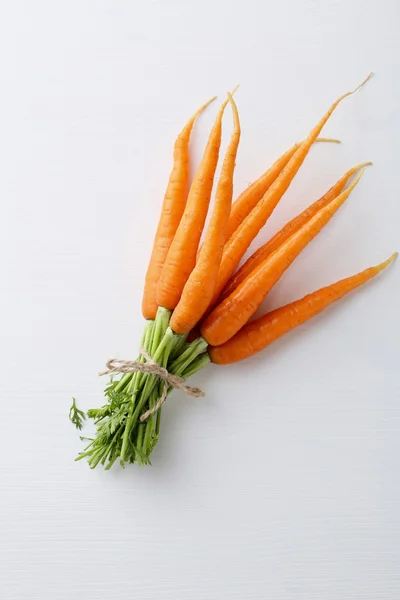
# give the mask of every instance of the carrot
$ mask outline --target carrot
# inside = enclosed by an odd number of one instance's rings
[[[229,218],[233,191],[233,178],[238,147],[240,139],[240,122],[236,105],[230,93],[229,98],[232,106],[234,121],[234,128],[222,167],[220,178],[217,187],[213,212],[197,262],[185,285],[180,299],[174,311],[170,321],[170,327],[175,333],[182,334],[189,332],[200,320],[212,299],[226,237],[226,229]]]
[[[236,334],[254,313],[261,304],[268,293],[297,256],[328,222],[335,213],[348,197],[362,176],[362,170],[353,183],[327,206],[321,210],[296,232],[281,246],[267,258],[224,300],[206,318],[201,328],[201,334],[210,345],[217,346],[224,343]]]
[[[228,241],[243,221],[249,214],[261,199],[302,143],[300,142],[295,144],[280,157],[276,160],[270,168],[240,194],[232,206],[231,213],[227,229],[227,239]],[[327,142],[340,143],[339,140],[328,138],[318,138],[315,142]]]
[[[242,266],[232,277],[222,292],[219,298],[219,302],[231,294],[246,277],[260,264],[313,216],[322,208],[329,204],[343,189],[349,180],[359,169],[372,163],[368,162],[357,165],[349,170],[331,187],[327,193],[290,221],[268,241],[255,252],[249,258]]]
[[[171,310],[177,306],[186,282],[195,265],[197,250],[208,210],[219,153],[221,140],[222,120],[223,114],[229,99],[228,97],[222,105],[210,134],[202,160],[191,185],[185,209],[166,257],[157,286],[157,304]]]
[[[233,337],[221,346],[209,348],[209,355],[212,361],[217,364],[228,364],[239,361],[251,356],[265,348],[286,333],[297,327],[321,312],[327,307],[348,293],[365,283],[390,265],[398,257],[396,252],[390,258],[378,265],[367,269],[357,274],[332,284],[291,303],[270,312],[246,325]]]
[[[193,125],[197,117],[215,98],[215,96],[201,106],[186,124],[176,140],[174,147],[174,163],[164,198],[162,210],[154,240],[152,252],[146,275],[142,305],[142,314],[147,319],[155,319],[158,307],[156,297],[157,285],[169,248],[174,237],[185,208],[189,175],[189,141]]]
[[[287,164],[259,202],[241,224],[225,246],[218,279],[212,304],[213,305],[239,264],[241,259],[260,230],[264,225],[295,176],[306,157],[312,145],[333,112],[342,100],[355,92],[368,81],[372,74],[370,74],[356,89],[343,95],[335,101],[327,112],[309,134],[296,151]]]

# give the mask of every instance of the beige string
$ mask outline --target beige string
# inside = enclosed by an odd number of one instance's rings
[[[146,362],[137,361],[131,361],[113,358],[108,360],[106,364],[107,369],[99,374],[100,376],[115,373],[130,373],[139,372],[147,374],[151,374],[157,376],[164,381],[163,391],[155,406],[141,415],[140,420],[141,422],[145,421],[148,417],[157,412],[165,401],[167,397],[169,386],[182,391],[191,397],[198,398],[205,395],[201,389],[187,385],[184,379],[167,371],[164,367],[160,366],[146,351],[142,346],[140,353],[144,358]]]

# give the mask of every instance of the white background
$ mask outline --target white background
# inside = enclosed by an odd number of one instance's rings
[[[343,140],[343,145],[317,145],[260,237],[264,240],[290,217],[318,197],[349,167],[364,160],[374,161],[348,203],[298,259],[268,298],[267,307],[278,305],[373,264],[399,249],[400,67],[399,9],[397,0],[167,1],[3,1],[0,18],[1,81],[0,108],[1,287],[0,540],[0,597],[5,600],[129,600],[133,598],[167,600],[398,599],[400,595],[400,403],[398,367],[400,264],[251,360],[231,367],[210,367],[192,380],[207,391],[206,399],[192,402],[176,392],[164,410],[161,440],[153,456],[153,467],[90,471],[85,463],[72,462],[82,445],[67,416],[73,394],[84,409],[101,404],[103,382],[96,376],[109,356],[135,357],[143,325],[140,309],[142,284],[171,160],[172,141],[190,114],[206,99],[241,84],[237,97],[243,132],[234,182],[238,193],[290,145],[304,136],[338,95],[352,88],[372,70],[377,74],[358,95],[344,101],[323,132]],[[197,163],[217,107],[213,106],[198,122],[194,132],[193,165]],[[231,130],[230,112],[224,120],[225,142]]]

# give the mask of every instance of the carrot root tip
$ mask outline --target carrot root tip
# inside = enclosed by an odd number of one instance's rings
[[[317,142],[326,142],[330,143],[341,144],[342,142],[341,140],[334,138],[324,137],[320,137],[315,140]]]
[[[231,93],[232,97],[234,95],[239,88],[240,86],[240,84],[237,84]]]
[[[372,72],[370,72],[368,76],[351,92],[349,93],[354,93],[360,89],[362,87],[373,77],[374,73]]]

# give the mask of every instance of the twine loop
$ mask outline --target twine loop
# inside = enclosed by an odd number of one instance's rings
[[[150,374],[159,377],[164,383],[162,394],[153,408],[149,409],[140,416],[140,421],[143,422],[150,416],[157,412],[165,401],[167,397],[169,386],[182,391],[187,395],[193,398],[199,398],[205,395],[203,391],[199,388],[187,385],[184,379],[171,373],[165,368],[161,366],[148,354],[146,350],[142,347],[139,354],[145,359],[145,363],[138,360],[132,361],[114,358],[108,360],[106,364],[107,369],[98,374],[101,376],[104,375],[119,373],[129,373],[140,372],[146,374]]]

